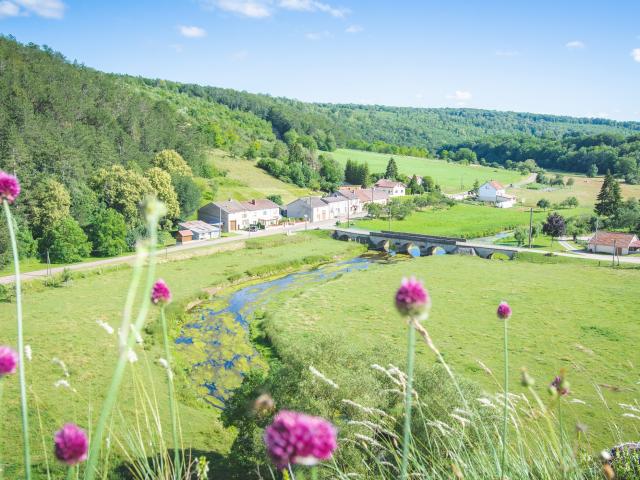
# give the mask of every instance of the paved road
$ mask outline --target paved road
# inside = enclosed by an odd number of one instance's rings
[[[252,238],[276,235],[291,232],[302,231],[306,229],[330,228],[335,226],[336,219],[329,220],[306,224],[302,223],[290,226],[279,227],[275,227],[255,232],[248,232],[242,231],[237,235],[210,240],[202,241],[195,241],[182,245],[178,245],[166,248],[167,255],[198,249],[242,241]],[[62,272],[66,269],[72,271],[83,270],[112,265],[132,263],[135,259],[135,254],[130,255],[103,259],[84,263],[74,264],[63,267],[52,268],[50,273],[54,275]],[[44,278],[48,276],[49,272],[45,269],[28,272],[21,274],[22,280],[27,281]],[[15,276],[13,275],[0,277],[0,284],[7,284],[15,282]],[[161,249],[160,254],[165,253]]]

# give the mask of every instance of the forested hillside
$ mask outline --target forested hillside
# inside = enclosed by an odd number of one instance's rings
[[[476,140],[495,135],[529,135],[558,137],[567,132],[590,134],[609,132],[627,134],[640,131],[640,123],[563,116],[470,109],[434,108],[413,108],[343,104],[316,104],[226,89],[158,80],[139,79],[145,84],[226,105],[235,110],[251,112],[272,123],[275,132],[281,137],[290,129],[312,136],[321,149],[331,151],[335,146],[377,151],[384,153],[418,154],[420,149],[433,152],[444,145]]]

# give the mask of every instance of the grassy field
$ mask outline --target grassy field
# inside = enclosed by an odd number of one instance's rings
[[[45,452],[50,456],[52,432],[65,422],[73,421],[88,428],[97,415],[117,357],[116,336],[108,334],[97,325],[96,320],[107,322],[115,328],[119,325],[131,271],[129,267],[75,279],[68,287],[52,288],[30,284],[24,300],[25,330],[25,343],[31,345],[34,357],[27,367],[30,395],[33,454],[38,473],[37,478],[46,478],[42,465]],[[275,271],[287,262],[304,264],[309,255],[331,258],[343,255],[353,256],[360,251],[360,246],[332,240],[323,234],[309,232],[288,237],[274,237],[252,240],[253,248],[159,264],[158,276],[164,278],[172,288],[176,305],[190,300],[204,288],[227,283],[230,278],[242,278],[250,271]],[[185,445],[214,455],[224,455],[234,434],[223,429],[218,419],[218,411],[192,400],[180,406]],[[8,452],[15,452],[20,441],[17,377],[4,380],[0,444],[0,450],[8,461]],[[146,337],[146,348],[137,350],[140,359],[130,371],[140,378],[149,378],[147,367],[151,373],[149,385],[164,395],[164,372],[155,362],[161,354],[154,336]],[[16,344],[15,304],[0,303],[0,344]],[[130,379],[124,382],[119,404],[124,420],[132,425],[136,409],[134,400],[135,392]],[[51,361],[54,357],[66,362],[70,375],[68,379],[72,389],[54,386],[55,382],[64,378],[62,370]],[[35,407],[41,411],[45,444],[43,449]],[[5,478],[18,478],[15,463],[5,473]],[[160,408],[164,425],[168,425],[165,402],[161,401]],[[151,312],[150,326],[156,321],[157,309]],[[20,455],[12,453],[11,462],[18,460]],[[56,471],[53,478],[60,478],[62,474]]]
[[[491,179],[496,180],[506,185],[519,181],[525,177],[514,171],[478,166],[465,166],[440,160],[406,156],[385,154],[345,149],[339,149],[330,154],[344,166],[348,159],[360,162],[367,162],[372,173],[385,171],[389,158],[393,156],[398,166],[400,173],[411,175],[431,176],[437,184],[439,184],[445,193],[460,192],[471,189],[476,178],[480,183]]]
[[[403,220],[392,220],[389,229],[389,223],[386,219],[364,220],[356,222],[357,226],[361,228],[375,230],[387,230],[425,234],[468,238],[472,238],[488,236],[523,225],[529,225],[529,209],[518,208],[502,209],[486,206],[463,204],[457,204],[450,208],[427,210],[419,212],[415,212]],[[534,221],[543,221],[547,216],[549,211],[534,210]],[[576,210],[560,211],[564,215]]]
[[[274,302],[264,327],[281,355],[301,358],[341,384],[347,377],[360,378],[360,383],[372,375],[371,364],[405,366],[406,324],[394,309],[393,295],[402,278],[411,275],[424,279],[432,297],[433,307],[426,326],[437,345],[458,375],[478,382],[490,393],[502,390],[496,379],[503,379],[502,342],[502,324],[495,318],[496,307],[501,300],[508,300],[515,311],[510,323],[511,391],[522,392],[519,382],[519,368],[525,365],[536,380],[536,389],[545,400],[548,384],[561,368],[566,368],[572,391],[571,399],[586,403],[570,402],[570,417],[566,427],[572,431],[575,419],[587,425],[591,440],[590,449],[597,452],[619,440],[636,441],[640,426],[637,420],[624,417],[619,403],[634,403],[640,395],[637,347],[640,336],[637,326],[640,304],[634,301],[638,270],[618,270],[576,263],[536,264],[523,261],[490,261],[472,257],[445,256],[423,258],[390,265],[374,265],[365,271],[352,273],[332,281],[291,293],[281,302]],[[417,368],[425,368],[434,363],[434,354],[421,342],[418,347]],[[333,345],[330,358],[316,346]],[[480,367],[482,361],[494,374],[489,375]],[[608,410],[599,398],[599,389],[608,403]],[[624,430],[619,435],[614,434],[615,423]]]
[[[224,200],[231,198],[238,200],[250,200],[256,198],[263,198],[271,194],[281,195],[283,202],[288,203],[300,197],[313,194],[313,192],[279,180],[257,167],[253,161],[233,157],[225,151],[213,151],[210,155],[212,163],[219,170],[226,171],[228,175],[214,179],[219,185],[215,200]]]
[[[570,187],[556,187],[546,186],[542,189],[538,190],[527,189],[525,186],[508,189],[508,193],[516,196],[520,202],[528,206],[535,206],[538,201],[542,198],[548,199],[551,203],[558,203],[569,197],[574,196],[578,199],[580,206],[590,211],[592,210],[603,182],[603,177],[589,178],[585,176],[573,175],[564,175],[565,182],[572,177],[574,181],[574,185]],[[621,182],[621,188],[624,199],[632,197],[640,198],[640,185],[628,185]]]

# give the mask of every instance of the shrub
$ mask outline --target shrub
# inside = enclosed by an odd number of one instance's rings
[[[39,244],[40,252],[44,257],[49,251],[49,257],[52,262],[61,263],[71,263],[80,261],[84,258],[89,256],[91,252],[91,246],[86,235],[76,221],[70,217],[66,217],[55,223],[50,229],[46,230]]]

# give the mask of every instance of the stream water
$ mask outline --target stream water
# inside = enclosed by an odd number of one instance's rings
[[[325,281],[339,275],[368,268],[372,261],[364,256],[329,264],[315,269],[299,271],[280,277],[251,284],[231,291],[227,294],[216,296],[195,308],[191,315],[192,321],[185,325],[176,341],[179,354],[192,365],[191,378],[203,399],[215,407],[222,408],[233,390],[239,386],[244,376],[252,368],[266,365],[251,341],[248,324],[257,310],[264,308],[275,295],[289,289]]]

